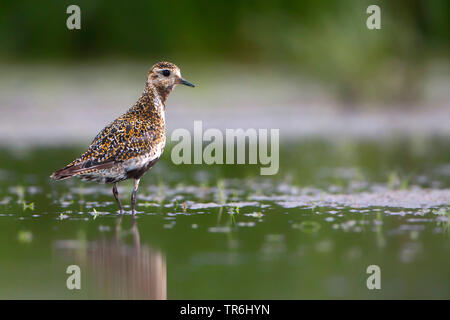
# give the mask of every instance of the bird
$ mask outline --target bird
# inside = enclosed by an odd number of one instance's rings
[[[134,105],[125,113],[117,118],[98,133],[84,153],[66,166],[54,172],[49,178],[57,180],[63,180],[74,177],[79,178],[84,181],[91,181],[103,184],[113,184],[112,192],[119,208],[119,213],[123,215],[123,208],[119,198],[117,183],[129,179],[134,179],[134,185],[131,196],[131,211],[135,216],[136,197],[140,180],[145,173],[159,160],[164,150],[166,140],[165,119],[166,100],[176,85],[181,84],[191,87],[195,87],[195,85],[182,78],[180,70],[175,64],[163,61],[153,65],[147,75],[145,86],[142,94]]]

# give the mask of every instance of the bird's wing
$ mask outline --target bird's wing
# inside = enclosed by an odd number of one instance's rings
[[[78,158],[62,169],[54,173],[53,177],[63,179],[74,175],[97,170],[110,168],[115,164],[150,152],[154,141],[158,136],[148,123],[135,119],[126,119],[121,117],[117,119],[102,130],[94,139],[86,152],[85,152]]]
[[[110,162],[122,162],[131,158],[139,156],[148,152],[151,150],[151,143],[155,136],[154,132],[148,124],[136,119],[126,119],[118,118],[113,122],[102,130],[94,139],[87,151],[80,156],[76,161],[79,162],[86,162],[90,161],[96,164]]]

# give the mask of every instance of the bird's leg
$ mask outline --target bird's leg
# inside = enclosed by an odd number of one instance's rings
[[[115,199],[119,207],[120,213],[121,214],[123,214],[123,210],[119,197],[117,189],[117,184],[115,183],[114,182],[112,191]]]
[[[131,197],[131,205],[132,213],[134,216],[135,212],[136,196],[139,185],[139,183],[140,179],[135,179],[134,182],[134,186],[133,191]]]

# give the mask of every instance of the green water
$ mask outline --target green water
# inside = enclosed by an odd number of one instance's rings
[[[450,298],[450,246],[449,215],[450,159],[448,139],[400,138],[381,141],[338,140],[330,141],[307,139],[281,144],[280,171],[275,177],[260,177],[258,166],[175,166],[170,163],[170,150],[166,150],[164,157],[141,181],[136,220],[129,213],[119,216],[109,187],[72,180],[61,182],[50,181],[49,174],[77,156],[84,148],[33,148],[17,150],[5,147],[0,149],[0,298],[58,298],[67,299],[90,298],[249,299],[350,298]],[[81,290],[68,290],[66,269],[70,264],[81,267]],[[378,265],[381,270],[381,290],[368,290],[366,269],[369,265]],[[129,211],[130,182],[118,186],[123,201]]]

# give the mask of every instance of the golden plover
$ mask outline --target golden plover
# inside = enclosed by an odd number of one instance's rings
[[[193,87],[195,86],[182,78],[178,66],[168,62],[159,62],[150,69],[144,90],[141,96],[133,106],[124,114],[107,126],[96,136],[86,152],[65,167],[53,173],[50,177],[57,180],[70,178],[75,176],[85,181],[93,181],[105,184],[113,184],[112,192],[119,207],[120,213],[124,212],[117,192],[117,183],[130,178],[134,178],[134,186],[131,198],[131,212],[135,214],[136,195],[140,179],[158,160],[163,152],[166,140],[165,125],[165,106],[167,97],[178,83]]]

